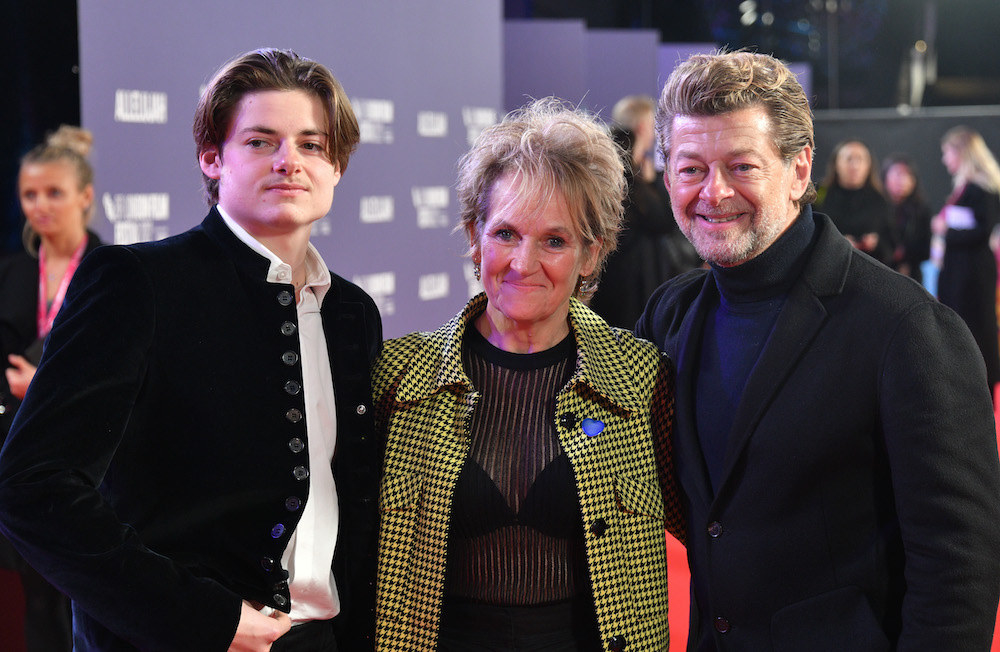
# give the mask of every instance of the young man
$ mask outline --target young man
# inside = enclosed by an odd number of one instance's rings
[[[690,650],[988,650],[1000,593],[1000,474],[991,405],[982,358],[962,320],[915,284],[854,249],[825,216],[811,212],[813,128],[807,97],[784,64],[766,55],[738,52],[694,56],[675,70],[661,93],[658,124],[675,220],[712,269],[690,272],[663,285],[651,299],[636,332],[660,345],[677,363],[677,416],[673,442],[677,478],[684,492],[693,593]]]
[[[311,225],[329,211],[336,186],[359,139],[358,126],[343,89],[326,68],[287,51],[259,50],[235,58],[216,74],[199,103],[193,132],[212,210],[199,227],[160,242],[100,249],[80,266],[48,342],[43,359],[0,458],[0,522],[5,533],[34,566],[73,599],[75,646],[87,650],[337,650],[372,649],[379,459],[372,433],[369,368],[381,344],[381,323],[375,304],[362,290],[330,272],[309,240]]]

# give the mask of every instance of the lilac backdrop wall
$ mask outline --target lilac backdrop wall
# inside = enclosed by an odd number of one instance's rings
[[[191,134],[192,115],[200,90],[217,67],[238,53],[264,46],[288,48],[328,65],[346,89],[362,125],[362,141],[337,188],[331,213],[314,226],[313,240],[333,270],[366,286],[382,307],[386,336],[435,327],[454,315],[475,288],[460,236],[450,234],[457,215],[454,192],[455,163],[479,131],[496,121],[502,102],[502,6],[499,0],[389,0],[305,2],[279,5],[259,0],[136,2],[129,0],[79,0],[82,123],[95,133],[94,159],[98,200],[95,228],[108,240],[122,242],[155,239],[180,232],[200,222],[206,212]]]
[[[657,51],[659,40],[658,32],[651,30],[594,30],[587,32],[587,52],[586,57],[588,85],[585,105],[610,121],[613,108],[619,99],[628,95],[640,94],[656,97],[659,89]]]
[[[504,110],[510,111],[522,105],[530,98],[539,98],[551,95],[565,99],[575,104],[580,103],[587,91],[586,48],[586,24],[581,20],[508,20],[504,27]]]
[[[617,100],[626,95],[641,93],[655,96],[658,90],[658,33],[648,30],[588,30],[582,20],[508,20],[504,28],[504,110],[511,111],[529,99],[553,95],[589,109],[608,119]]]

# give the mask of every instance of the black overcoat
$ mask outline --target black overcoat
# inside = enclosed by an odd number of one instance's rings
[[[733,422],[719,491],[713,494],[696,434],[693,389],[707,295],[717,291],[709,271],[698,270],[668,282],[652,298],[637,333],[659,344],[678,365],[674,454],[688,517],[688,552],[693,584],[691,650],[702,636],[712,639],[718,650],[832,651],[905,650],[988,650],[1000,593],[1000,476],[992,410],[982,359],[966,326],[953,311],[937,302],[915,282],[889,270],[850,246],[827,218],[805,209],[801,219],[816,219],[817,233],[813,252],[792,289],[746,385]]]

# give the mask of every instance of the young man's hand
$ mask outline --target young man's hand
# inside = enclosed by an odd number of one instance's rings
[[[269,615],[265,615],[244,601],[242,607],[240,619],[236,633],[232,642],[229,647],[229,652],[269,652],[272,643],[289,631],[291,624],[289,617],[286,613],[279,611],[273,611]]]

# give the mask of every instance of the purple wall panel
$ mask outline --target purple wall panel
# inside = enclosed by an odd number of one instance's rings
[[[658,88],[655,97],[659,96],[660,91],[670,74],[679,62],[683,61],[693,54],[711,53],[719,47],[713,43],[667,43],[659,46],[658,53]]]
[[[504,110],[510,111],[524,104],[530,98],[537,98],[553,95],[577,104],[585,98],[587,90],[586,35],[584,22],[579,20],[508,20],[504,25]]]
[[[651,30],[588,30],[587,35],[587,95],[583,103],[588,108],[599,113],[606,120],[610,121],[612,109],[618,100],[628,95],[641,94],[656,97],[659,90],[657,75],[658,71],[657,51],[659,40],[658,32]]]
[[[809,63],[800,63],[786,62],[790,70],[795,74],[798,81],[802,86],[811,105],[813,105],[815,100],[812,88],[812,69]]]
[[[386,336],[437,327],[459,310],[471,291],[462,237],[450,233],[458,217],[454,194],[455,164],[479,130],[496,121],[502,102],[502,4],[498,1],[431,0],[351,2],[345,0],[277,6],[257,0],[230,0],[208,3],[192,0],[150,4],[118,0],[80,0],[79,5],[82,123],[95,133],[94,158],[98,207],[95,226],[107,240],[126,241],[155,239],[180,232],[200,222],[206,211],[191,135],[191,119],[201,86],[218,66],[231,57],[252,48],[270,46],[289,48],[328,65],[345,87],[362,125],[362,142],[338,186],[330,214],[314,226],[313,240],[333,270],[366,286],[382,307]]]

